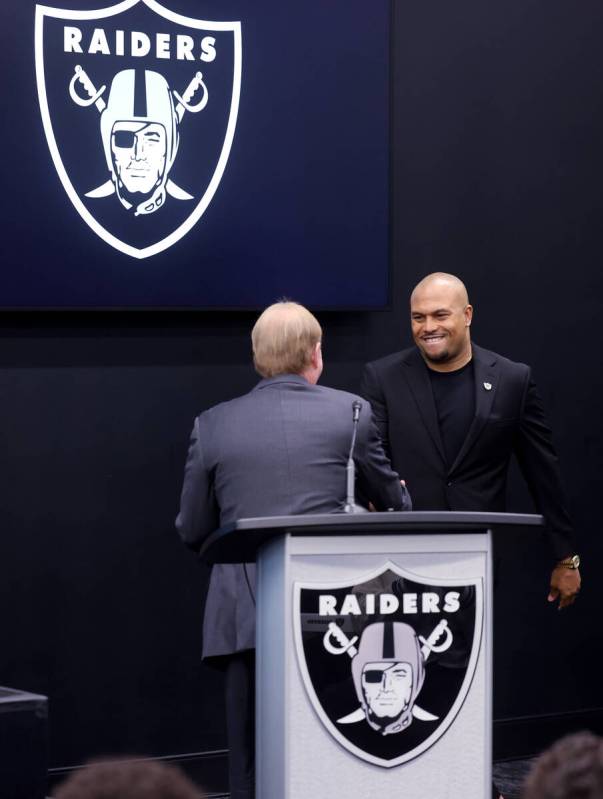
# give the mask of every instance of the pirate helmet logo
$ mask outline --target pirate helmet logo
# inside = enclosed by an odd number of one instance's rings
[[[167,193],[178,199],[192,200],[193,196],[181,189],[168,178],[177,155],[179,143],[179,127],[185,111],[196,113],[204,109],[208,101],[208,91],[201,72],[197,72],[183,96],[171,91],[165,78],[156,71],[128,69],[118,72],[113,79],[106,104],[103,98],[107,87],[97,90],[81,66],[77,65],[69,86],[69,93],[76,104],[85,107],[94,104],[100,112],[100,131],[104,153],[111,179],[101,186],[86,193],[87,197],[96,198],[116,194],[125,209],[134,209],[134,215],[152,213],[163,206]],[[200,87],[203,95],[193,106],[190,101]],[[82,87],[83,93],[78,95],[77,86]],[[173,96],[179,101],[174,105]]]
[[[437,742],[449,727],[463,702],[471,683],[478,656],[483,609],[482,586],[479,580],[460,585],[433,579],[424,582],[389,563],[386,569],[353,585],[296,584],[295,631],[298,657],[307,693],[317,713],[331,734],[354,754],[374,764],[389,767],[407,762]]]
[[[436,721],[437,717],[425,711],[415,704],[425,679],[425,662],[432,651],[443,652],[451,646],[453,638],[447,620],[441,620],[428,640],[420,639],[410,625],[400,622],[387,621],[370,624],[363,630],[357,651],[353,646],[347,650],[352,656],[352,675],[357,696],[363,713],[357,711],[337,721],[341,724],[354,723],[364,718],[372,728],[384,735],[401,732],[407,728],[415,717],[425,721]],[[336,626],[332,622],[326,635],[332,635]],[[435,644],[443,634],[446,638],[442,644]],[[337,627],[339,640],[345,635]]]
[[[105,241],[127,255],[142,258],[159,253],[183,237],[204,214],[219,185],[231,149],[237,118],[241,78],[241,34],[239,22],[211,22],[178,15],[153,0],[125,0],[114,6],[93,12],[37,6],[36,18],[36,64],[39,98],[45,132],[57,171],[68,195],[85,222]]]
[[[352,664],[352,673],[357,694],[369,725],[383,735],[400,732],[411,723],[413,705],[424,680],[424,670],[414,630],[403,623],[386,622],[371,625],[363,632],[359,651]],[[398,653],[394,655],[394,639],[398,642]]]

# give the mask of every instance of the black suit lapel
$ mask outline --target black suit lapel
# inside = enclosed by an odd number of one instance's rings
[[[475,415],[465,440],[451,468],[449,473],[453,472],[466,456],[476,441],[489,418],[500,377],[500,369],[495,356],[474,345],[473,350],[473,356],[475,383]]]
[[[402,361],[402,370],[414,399],[420,416],[432,440],[444,463],[446,459],[440,433],[438,418],[427,368],[418,350],[414,350]]]

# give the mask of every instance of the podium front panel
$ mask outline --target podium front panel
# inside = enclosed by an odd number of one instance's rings
[[[491,535],[486,531],[479,533],[381,535],[320,537],[286,534],[264,546],[258,559],[257,706],[257,795],[263,799],[365,799],[382,792],[417,799],[483,799],[491,794],[491,722],[492,666]]]

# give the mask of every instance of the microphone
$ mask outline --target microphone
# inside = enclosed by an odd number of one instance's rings
[[[362,408],[362,403],[355,399],[352,404],[353,415],[352,419],[353,423],[353,431],[349,455],[346,468],[347,486],[347,491],[346,502],[344,508],[344,513],[363,513],[367,510],[355,504],[355,465],[353,457],[357,433],[360,412]]]

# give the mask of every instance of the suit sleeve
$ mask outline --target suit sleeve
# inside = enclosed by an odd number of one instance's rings
[[[412,510],[412,502],[407,489],[400,484],[400,479],[397,473],[393,471],[389,460],[382,446],[375,423],[372,417],[368,403],[363,403],[365,416],[361,416],[355,460],[358,472],[358,489],[363,498],[372,502],[376,510],[381,511],[392,509],[397,511],[402,510],[407,511]]]
[[[219,525],[219,511],[214,493],[212,476],[206,467],[200,436],[200,424],[198,416],[192,430],[184,475],[184,481],[181,495],[180,510],[176,520],[176,528],[183,541],[187,546],[195,551],[199,550],[204,540]]]
[[[573,531],[570,519],[557,456],[552,439],[552,431],[546,417],[542,400],[534,382],[528,374],[523,405],[515,447],[519,464],[537,509],[545,518],[556,558],[563,559],[574,552]]]
[[[377,373],[373,364],[367,363],[362,374],[360,393],[370,404],[372,409],[374,419],[380,440],[388,457],[392,457],[389,444],[388,419],[388,415],[386,403]]]

